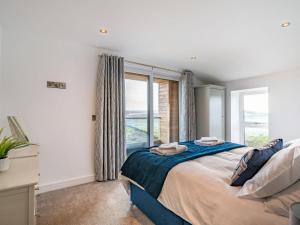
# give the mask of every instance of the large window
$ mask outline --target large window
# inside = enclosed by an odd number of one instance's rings
[[[137,149],[170,142],[171,141],[178,141],[178,118],[179,114],[178,99],[178,82],[176,81],[158,78],[151,76],[140,75],[138,74],[126,73],[125,80],[125,87],[126,125],[126,146],[129,154]]]
[[[269,137],[268,130],[268,88],[258,88],[260,89],[255,89],[236,91],[232,92],[231,97],[231,122],[231,126],[232,140],[254,147],[258,147],[268,142]]]

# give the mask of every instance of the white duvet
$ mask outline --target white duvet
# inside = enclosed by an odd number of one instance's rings
[[[164,206],[194,225],[279,225],[288,224],[287,218],[265,212],[263,200],[251,200],[238,198],[236,195],[240,188],[238,187],[231,187],[229,184],[233,171],[241,157],[250,148],[240,148],[227,152],[220,153],[212,156],[207,156],[179,164],[170,170],[164,183],[162,190],[158,199]]]

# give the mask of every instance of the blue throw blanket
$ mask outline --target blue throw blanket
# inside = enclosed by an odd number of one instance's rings
[[[204,156],[210,155],[222,152],[231,150],[235,148],[244,147],[241,145],[229,142],[222,144],[214,146],[202,146],[196,145],[191,141],[189,142],[183,142],[179,143],[187,146],[187,150],[181,153],[175,155],[167,156],[161,156],[150,152],[149,149],[143,149],[135,152],[130,155],[123,165],[121,169],[123,175],[138,183],[140,185],[152,196],[156,199],[160,193],[165,180],[168,173],[173,167],[180,163]]]

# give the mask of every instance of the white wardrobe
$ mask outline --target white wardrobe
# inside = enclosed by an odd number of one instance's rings
[[[197,139],[198,139],[204,136],[215,137],[225,140],[225,88],[221,86],[211,85],[204,85],[196,88],[195,89],[196,116],[197,134]]]

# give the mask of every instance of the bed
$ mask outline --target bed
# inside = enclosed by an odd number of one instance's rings
[[[251,149],[248,147],[241,147],[218,153],[213,155],[205,156],[177,164],[168,173],[166,177],[160,193],[157,199],[147,193],[142,186],[127,177],[122,176],[123,182],[128,190],[131,190],[131,200],[151,219],[157,224],[175,224],[212,225],[251,225],[255,224],[262,225],[284,225],[288,224],[288,219],[284,217],[274,214],[265,212],[264,207],[264,200],[260,199],[256,200],[245,199],[237,197],[237,193],[241,187],[233,187],[229,185],[232,174],[242,155]],[[169,219],[174,219],[174,223],[168,223]]]

